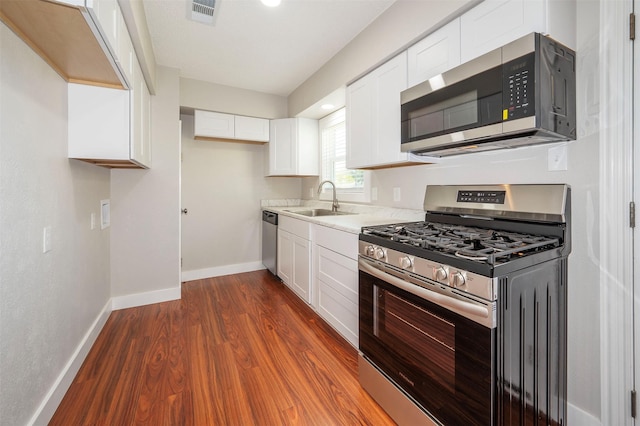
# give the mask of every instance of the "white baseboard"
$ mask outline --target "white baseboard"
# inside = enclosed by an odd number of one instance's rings
[[[179,287],[172,288],[128,295],[115,297],[112,298],[112,309],[117,310],[147,305],[155,303],[159,303],[169,301],[181,299],[181,288]]]
[[[220,276],[266,269],[262,263],[260,261],[254,262],[239,264],[228,265],[217,267],[207,268],[187,271],[183,271],[181,277],[182,282],[214,277]]]
[[[34,414],[28,424],[31,425],[47,425],[55,412],[84,361],[90,350],[112,311],[112,302],[110,298],[89,329],[47,394]]]
[[[602,426],[601,420],[588,413],[581,409],[576,406],[569,403],[567,410],[567,425],[593,426]]]

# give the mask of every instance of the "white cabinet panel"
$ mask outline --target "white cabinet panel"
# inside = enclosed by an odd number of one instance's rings
[[[240,116],[235,116],[235,138],[238,139],[250,141],[256,141],[269,142],[269,120],[260,118]]]
[[[460,48],[460,19],[458,18],[429,35],[408,49],[408,87],[411,87],[454,67],[461,63]]]
[[[205,111],[195,110],[194,127],[194,137],[201,137],[226,138],[234,138],[235,134],[235,115]]]
[[[319,169],[318,120],[304,118],[289,118],[285,119],[270,120],[270,134],[268,148],[267,176],[307,176],[318,175]]]
[[[576,9],[574,0],[486,0],[467,12],[461,18],[461,61],[465,62],[532,32],[539,32],[548,34],[553,38],[573,49],[576,47]]]
[[[130,92],[126,90],[114,89],[69,83],[68,88],[68,126],[69,134],[68,157],[79,159],[96,159],[129,160],[130,126]]]
[[[288,232],[282,229],[278,229],[277,246],[277,274],[286,285],[290,287],[293,277],[293,241],[295,236]]]
[[[319,314],[356,348],[358,347],[358,270],[357,261],[329,250],[319,245],[317,251],[317,309]]]
[[[346,160],[347,168],[356,169],[378,168],[414,164],[424,161],[401,151],[400,144],[400,92],[407,88],[407,52],[405,51],[352,84],[348,86],[346,103],[347,151],[347,156]]]
[[[68,88],[68,127],[69,131],[68,158],[81,159],[101,166],[130,168],[134,167],[149,168],[151,164],[151,146],[150,95],[136,59],[130,90],[125,90],[69,83]]]
[[[279,218],[277,254],[277,269],[278,275],[288,287],[290,287],[297,295],[307,303],[312,304],[312,249],[311,245],[312,235],[312,228],[310,223],[305,221],[300,220],[281,215]]]

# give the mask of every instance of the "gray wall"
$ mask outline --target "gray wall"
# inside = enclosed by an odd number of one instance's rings
[[[180,289],[179,246],[180,192],[179,109],[179,79],[177,70],[157,67],[156,95],[151,98],[152,146],[152,167],[147,170],[113,170],[111,176],[111,292],[114,297],[171,289]]]
[[[193,116],[182,115],[182,194],[183,206],[190,212],[182,218],[182,255],[184,272],[234,265],[240,270],[255,269],[255,265],[261,266],[261,199],[300,199],[301,178],[264,177],[264,168],[268,145],[263,145],[229,142],[193,140]]]
[[[109,230],[90,229],[90,213],[96,213],[99,221],[100,200],[110,198],[109,170],[67,158],[67,83],[4,25],[0,25],[0,318],[0,425],[22,425],[29,421],[110,299],[109,276]],[[46,225],[52,228],[52,251],[43,254],[43,229]]]

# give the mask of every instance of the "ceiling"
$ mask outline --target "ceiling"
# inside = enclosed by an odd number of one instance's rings
[[[392,4],[396,0],[283,0],[280,6],[273,8],[265,6],[258,0],[217,0],[213,26],[187,20],[188,0],[143,0],[147,20],[157,64],[179,69],[182,77],[283,96],[287,96],[339,51]]]

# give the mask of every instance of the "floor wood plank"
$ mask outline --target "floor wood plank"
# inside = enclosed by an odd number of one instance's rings
[[[183,283],[181,300],[117,311],[112,313],[50,423],[57,425],[394,425],[392,421],[359,385],[357,375],[357,352],[305,304],[267,271],[253,272]]]

